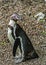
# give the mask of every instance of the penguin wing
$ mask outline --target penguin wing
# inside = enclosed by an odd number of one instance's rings
[[[16,38],[14,43],[13,50],[13,56],[15,56],[18,45],[19,45],[20,48],[20,39],[18,38]]]

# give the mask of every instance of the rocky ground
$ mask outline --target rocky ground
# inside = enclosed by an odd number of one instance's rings
[[[14,13],[16,12],[17,13],[22,15],[23,19],[24,20],[16,22],[23,28],[23,29],[27,34],[30,40],[31,40],[34,47],[39,56],[39,58],[37,59],[33,59],[29,61],[23,62],[17,65],[46,65],[46,23],[46,18],[44,18],[45,21],[41,21],[43,22],[39,21],[39,22],[35,19],[34,15],[38,13],[39,12],[43,12],[46,16],[46,2],[43,0],[0,0],[0,65],[16,65],[12,56],[12,47],[7,37],[7,26],[10,19],[10,16]]]

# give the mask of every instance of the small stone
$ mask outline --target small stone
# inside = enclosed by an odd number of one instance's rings
[[[46,3],[46,0],[45,1]]]
[[[46,29],[46,26],[45,27]]]
[[[45,16],[46,15],[41,12],[40,12],[34,16],[37,20],[38,21],[42,20],[42,18],[43,20]]]

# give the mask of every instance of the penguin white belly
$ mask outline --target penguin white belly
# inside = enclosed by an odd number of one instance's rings
[[[12,45],[13,46],[15,41],[12,36],[12,31],[9,27],[8,29],[8,38]],[[20,55],[21,55],[19,47],[19,45],[16,52],[17,55],[15,56]]]
[[[13,39],[12,35],[12,31],[9,27],[8,30],[8,36],[9,40],[13,46],[15,40]]]

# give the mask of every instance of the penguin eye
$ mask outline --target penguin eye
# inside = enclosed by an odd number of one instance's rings
[[[9,25],[8,26],[12,31],[13,29],[13,27]]]

